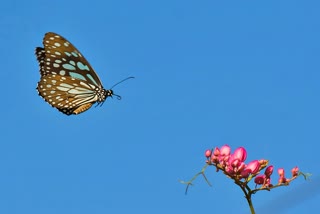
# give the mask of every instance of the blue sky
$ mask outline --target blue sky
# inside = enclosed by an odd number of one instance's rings
[[[320,26],[319,1],[191,1],[168,0],[154,1],[141,0],[79,1],[16,1],[3,1],[0,8],[1,80],[2,100],[1,104],[0,183],[0,213],[13,214],[44,214],[157,213],[197,213],[227,211],[231,213],[250,213],[240,190],[229,180],[210,169],[207,175],[214,187],[208,187],[201,177],[197,180],[187,196],[183,195],[185,188],[178,180],[187,180],[201,169],[205,160],[203,155],[205,149],[228,144],[233,148],[244,146],[248,152],[248,160],[266,158],[276,167],[285,167],[287,174],[293,166],[298,165],[302,171],[313,173],[313,180],[306,182],[300,178],[288,187],[256,194],[253,199],[258,213],[266,212],[270,209],[277,209],[273,213],[305,213],[317,210],[320,198],[319,180],[320,118]],[[42,45],[42,37],[49,31],[55,32],[67,38],[80,50],[97,72],[106,88],[129,76],[137,77],[114,88],[114,92],[122,96],[122,100],[108,99],[102,107],[93,108],[79,116],[66,116],[52,108],[39,97],[35,89],[40,78],[33,48]]]

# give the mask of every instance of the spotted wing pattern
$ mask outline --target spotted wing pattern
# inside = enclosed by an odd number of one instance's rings
[[[50,32],[45,34],[43,41],[44,48],[40,47],[36,47],[36,56],[39,63],[41,79],[38,83],[37,89],[40,96],[52,106],[56,108],[63,113],[68,115],[81,113],[87,110],[95,103],[103,103],[107,97],[113,94],[112,90],[105,90],[99,78],[91,66],[83,56],[71,43],[61,36],[55,33]]]

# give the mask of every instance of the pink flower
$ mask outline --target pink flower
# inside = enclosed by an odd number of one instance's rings
[[[208,149],[208,150],[205,151],[205,155],[208,159],[211,155],[212,151]]]
[[[246,160],[247,154],[246,150],[244,149],[246,148],[240,147],[238,148],[234,151],[234,152],[232,156],[233,159],[237,159],[242,162]]]
[[[231,146],[225,145],[221,147],[220,150],[219,161],[222,166],[225,166],[227,161],[229,160],[231,148],[229,147]]]
[[[292,176],[293,177],[294,177],[298,176],[299,168],[297,166],[295,167],[291,170]]]
[[[219,148],[215,147],[214,151],[213,152],[214,157],[215,156],[219,156],[220,155],[220,151]]]
[[[241,178],[248,178],[251,173],[251,170],[249,169],[245,169],[241,171]]]
[[[217,163],[220,161],[218,159],[220,152],[219,148],[215,147],[215,149],[214,149],[212,154],[211,155],[211,162],[213,163]]]
[[[221,147],[220,150],[220,155],[222,156],[226,156],[230,155],[231,150],[230,146],[226,145],[225,145]]]
[[[246,178],[249,177],[250,174],[255,174],[259,171],[260,167],[259,161],[257,160],[253,160],[255,161],[251,161],[248,165],[245,166],[243,170],[242,169],[240,170],[239,168],[239,171],[241,171],[241,176],[242,178]]]
[[[272,175],[274,167],[271,165],[267,167],[264,174],[268,177],[270,177]]]
[[[235,175],[234,169],[232,167],[226,166],[225,169],[226,174],[227,174],[232,177]]]
[[[279,184],[284,184],[289,182],[291,180],[284,178],[286,177],[280,177],[278,181]]]
[[[229,160],[229,164],[233,167],[238,167],[242,162],[241,163],[239,159],[234,159],[232,155],[231,158]]]
[[[252,161],[247,165],[245,169],[249,169],[251,170],[251,174],[255,174],[259,171],[260,167],[260,164],[258,160],[254,160]]]
[[[285,173],[283,168],[279,168],[278,171],[279,176],[278,183],[280,184],[284,183],[288,183],[289,181],[290,180],[285,178]]]
[[[242,162],[238,165],[237,169],[238,167],[238,172],[239,172],[243,171],[246,167],[245,163],[243,162]]]
[[[264,187],[272,187],[273,185],[271,183],[271,178],[270,177],[265,179]]]
[[[256,176],[254,180],[255,183],[259,185],[260,185],[264,184],[266,176],[261,174],[261,175]]]
[[[284,169],[283,168],[279,168],[278,171],[278,173],[280,177],[284,177]]]

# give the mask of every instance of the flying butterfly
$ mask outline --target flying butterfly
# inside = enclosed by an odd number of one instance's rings
[[[38,94],[53,107],[67,115],[75,114],[79,114],[87,110],[95,103],[102,105],[107,98],[108,97],[116,96],[119,100],[122,98],[118,95],[114,94],[112,88],[122,82],[133,77],[129,77],[119,82],[108,90],[104,89],[98,76],[85,58],[68,40],[57,34],[52,32],[47,32],[44,37],[43,42],[44,47],[36,47],[35,52],[40,68],[40,74],[41,78],[37,86]]]

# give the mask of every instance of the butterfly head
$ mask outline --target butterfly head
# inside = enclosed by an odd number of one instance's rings
[[[114,94],[112,89],[108,89],[110,90],[105,90],[105,97],[109,97],[113,98],[113,96],[117,97],[118,100],[121,100],[121,96]]]
[[[112,88],[114,88],[114,87],[123,82],[129,79],[133,78],[135,77],[130,77],[126,78],[115,84],[110,88],[112,89],[107,90],[104,90],[105,94],[104,95],[106,99],[109,95],[112,99],[114,95],[116,97],[117,97],[118,100],[121,100],[121,96],[114,94]]]

